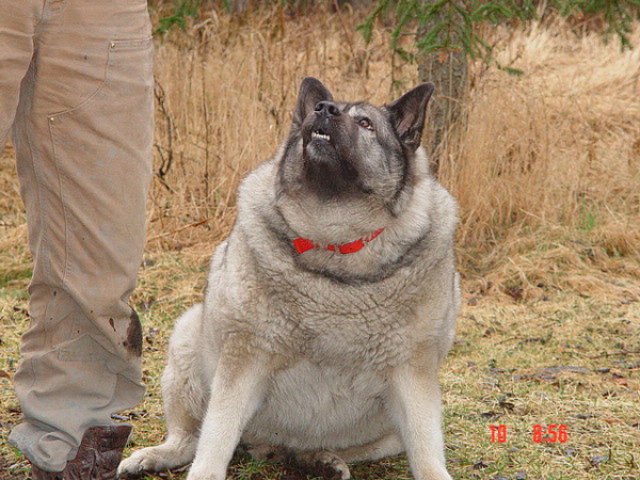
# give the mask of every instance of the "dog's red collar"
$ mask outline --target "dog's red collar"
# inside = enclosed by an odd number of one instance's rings
[[[293,245],[297,252],[301,254],[307,251],[315,248],[328,250],[334,252],[338,252],[342,254],[349,254],[357,252],[363,248],[366,244],[370,242],[382,233],[384,226],[366,237],[344,244],[335,244],[324,246],[315,244],[310,240],[305,238],[299,237],[292,240]]]

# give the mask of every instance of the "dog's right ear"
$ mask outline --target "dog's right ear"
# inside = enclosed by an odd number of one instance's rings
[[[306,77],[302,82],[300,88],[296,106],[293,118],[294,125],[300,126],[308,114],[314,110],[316,105],[322,101],[333,101],[332,95],[326,87],[318,80],[312,77]]]
[[[422,133],[424,127],[427,104],[433,93],[435,88],[432,83],[423,83],[405,94],[395,101],[387,106],[390,118],[399,137],[403,144],[408,147],[411,151],[414,151],[420,146]]]

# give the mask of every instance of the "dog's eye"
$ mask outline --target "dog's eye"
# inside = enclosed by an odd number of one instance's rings
[[[368,118],[364,117],[358,120],[358,125],[369,130],[373,131],[373,127],[371,122]]]

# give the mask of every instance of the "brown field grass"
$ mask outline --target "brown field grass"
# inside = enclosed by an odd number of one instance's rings
[[[472,64],[465,120],[451,137],[441,162],[440,179],[459,200],[461,220],[457,242],[459,265],[464,277],[465,303],[457,340],[442,375],[449,464],[454,478],[487,479],[540,479],[637,479],[640,445],[640,77],[640,29],[632,35],[633,48],[622,52],[616,42],[605,43],[597,33],[576,36],[560,21],[538,25],[489,31],[499,63],[524,70],[523,76],[511,76],[492,66]],[[147,247],[138,289],[132,298],[145,322],[145,379],[149,387],[145,403],[128,414],[137,427],[132,447],[157,443],[164,434],[158,381],[173,317],[201,296],[209,254],[235,221],[235,189],[245,173],[273,153],[287,133],[299,81],[308,74],[320,78],[340,99],[360,98],[383,104],[419,82],[415,67],[392,60],[388,30],[379,24],[368,46],[354,30],[364,14],[346,9],[337,14],[321,8],[304,16],[290,16],[280,9],[262,10],[239,18],[207,11],[183,32],[173,31],[156,42],[157,120],[154,179],[149,202]],[[19,335],[27,328],[25,292],[31,270],[26,244],[25,217],[19,195],[10,147],[0,159],[0,319],[0,426],[3,436],[19,417],[19,408],[9,386],[18,356]],[[355,478],[410,478],[404,458],[355,467]],[[571,440],[565,445],[533,444],[529,432],[534,424],[567,423]],[[28,478],[26,461],[0,437],[0,478]],[[235,479],[287,478],[283,470],[240,459],[232,471]],[[500,423],[508,424],[511,433],[507,444],[491,444],[488,427]]]
[[[501,30],[490,33],[497,44],[497,61],[526,72],[522,77],[512,77],[499,70],[479,64],[472,69],[470,93],[463,103],[468,115],[458,138],[453,138],[443,156],[440,178],[461,203],[461,223],[458,242],[462,269],[473,291],[507,293],[517,297],[538,297],[555,288],[570,288],[600,295],[626,295],[638,299],[639,290],[621,279],[639,274],[640,240],[640,49],[636,48],[622,53],[616,41],[605,44],[597,33],[577,39],[566,26],[554,24],[513,31]],[[353,30],[361,17],[346,12],[283,18],[278,10],[242,19],[216,14],[191,27],[191,35],[172,34],[157,46],[157,79],[161,96],[158,123],[157,165],[172,163],[164,177],[153,186],[149,249],[153,251],[214,242],[225,235],[234,218],[235,188],[245,172],[271,155],[286,135],[299,82],[306,75],[318,76],[342,99],[366,98],[381,105],[419,82],[415,67],[392,62],[388,33],[379,28],[368,47]],[[638,44],[640,34],[632,36]]]

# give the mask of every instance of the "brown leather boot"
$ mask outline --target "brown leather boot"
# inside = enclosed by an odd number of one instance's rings
[[[73,460],[68,461],[63,472],[47,472],[40,469],[32,464],[32,480],[117,480],[116,471],[122,456],[123,449],[129,437],[132,427],[128,425],[118,425],[116,426],[94,427],[88,429],[84,435],[76,456]]]

